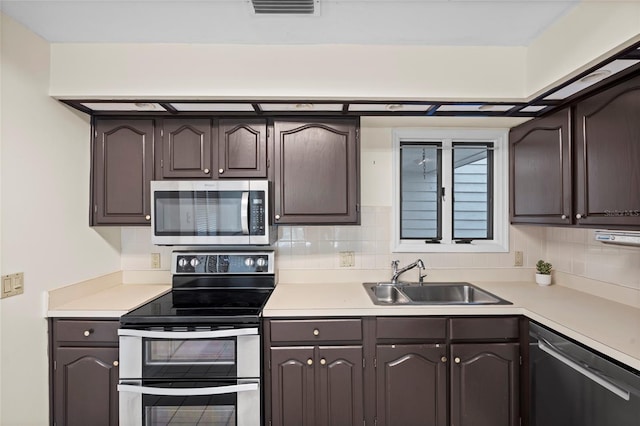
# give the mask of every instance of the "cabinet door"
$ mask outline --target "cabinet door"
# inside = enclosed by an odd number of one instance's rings
[[[570,118],[570,109],[567,108],[551,115],[525,123],[511,130],[510,135],[510,178],[511,182],[510,213],[512,223],[570,224],[572,215],[572,184]]]
[[[210,119],[163,119],[162,124],[163,128],[161,142],[161,147],[156,154],[161,163],[157,165],[160,174],[159,179],[174,178],[196,179],[201,178],[211,179],[212,149],[212,124]]]
[[[276,121],[274,125],[275,131],[275,224],[317,224],[348,223],[357,224],[359,220],[359,143],[357,138],[358,124],[357,120],[336,120],[327,121]]]
[[[218,178],[267,178],[267,127],[266,120],[260,119],[250,120],[220,119],[218,129]]]
[[[376,352],[377,410],[376,416],[378,425],[389,426],[447,426],[447,376],[446,349],[444,345],[428,344],[416,344],[414,345],[377,345]]]
[[[359,426],[363,424],[364,418],[363,355],[361,346],[336,346],[332,347],[326,346],[319,346],[316,368],[318,373],[317,394],[317,409],[316,414],[317,426]]]
[[[519,426],[519,345],[515,343],[488,343],[486,344],[451,344],[451,351],[451,409],[451,424],[458,426]]]
[[[620,227],[629,226],[635,227],[640,226],[640,124],[640,77],[636,77],[578,103],[576,107],[576,224],[581,225],[606,226]]]
[[[54,373],[54,405],[55,421],[56,425],[75,426],[85,426],[89,424],[97,426],[118,426],[118,395],[117,391],[118,373],[118,367],[113,365],[118,358],[118,348],[96,347],[92,348],[84,347],[64,347],[56,349],[56,367]]]
[[[314,347],[279,347],[270,349],[271,363],[271,402],[272,426],[310,426],[315,424],[315,414]]]
[[[149,224],[150,216],[150,182],[153,177],[154,120],[129,120],[95,119],[95,136],[93,148],[93,169],[92,173],[93,183],[91,225],[132,225]]]

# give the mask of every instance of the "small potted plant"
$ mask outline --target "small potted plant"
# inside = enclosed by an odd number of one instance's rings
[[[551,284],[551,274],[552,264],[544,261],[540,259],[536,264],[536,283],[541,286],[547,286]]]

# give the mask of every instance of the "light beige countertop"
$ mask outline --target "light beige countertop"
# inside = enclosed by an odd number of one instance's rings
[[[123,284],[122,274],[118,272],[101,277],[54,290],[49,292],[47,317],[72,318],[118,318],[129,311],[170,290],[172,284]]]
[[[409,305],[383,306],[375,305],[365,291],[361,282],[308,284],[279,283],[263,311],[263,317],[319,317],[409,315],[524,315],[640,371],[640,309],[558,285],[540,287],[534,283],[517,281],[507,282],[472,281],[473,284],[513,303],[512,305],[458,306],[425,306]]]

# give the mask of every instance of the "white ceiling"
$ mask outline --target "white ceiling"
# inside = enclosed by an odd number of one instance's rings
[[[554,22],[578,4],[580,0],[318,0],[319,16],[255,16],[250,0],[139,0],[135,1],[101,0],[0,0],[1,10],[50,42],[138,42],[248,44],[312,44],[467,45],[526,46]]]

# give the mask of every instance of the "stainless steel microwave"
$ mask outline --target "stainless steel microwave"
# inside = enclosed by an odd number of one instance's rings
[[[265,180],[232,180],[228,181],[151,181],[151,213],[152,243],[158,245],[269,245],[276,241],[277,231],[270,223],[270,211],[269,182]]]

